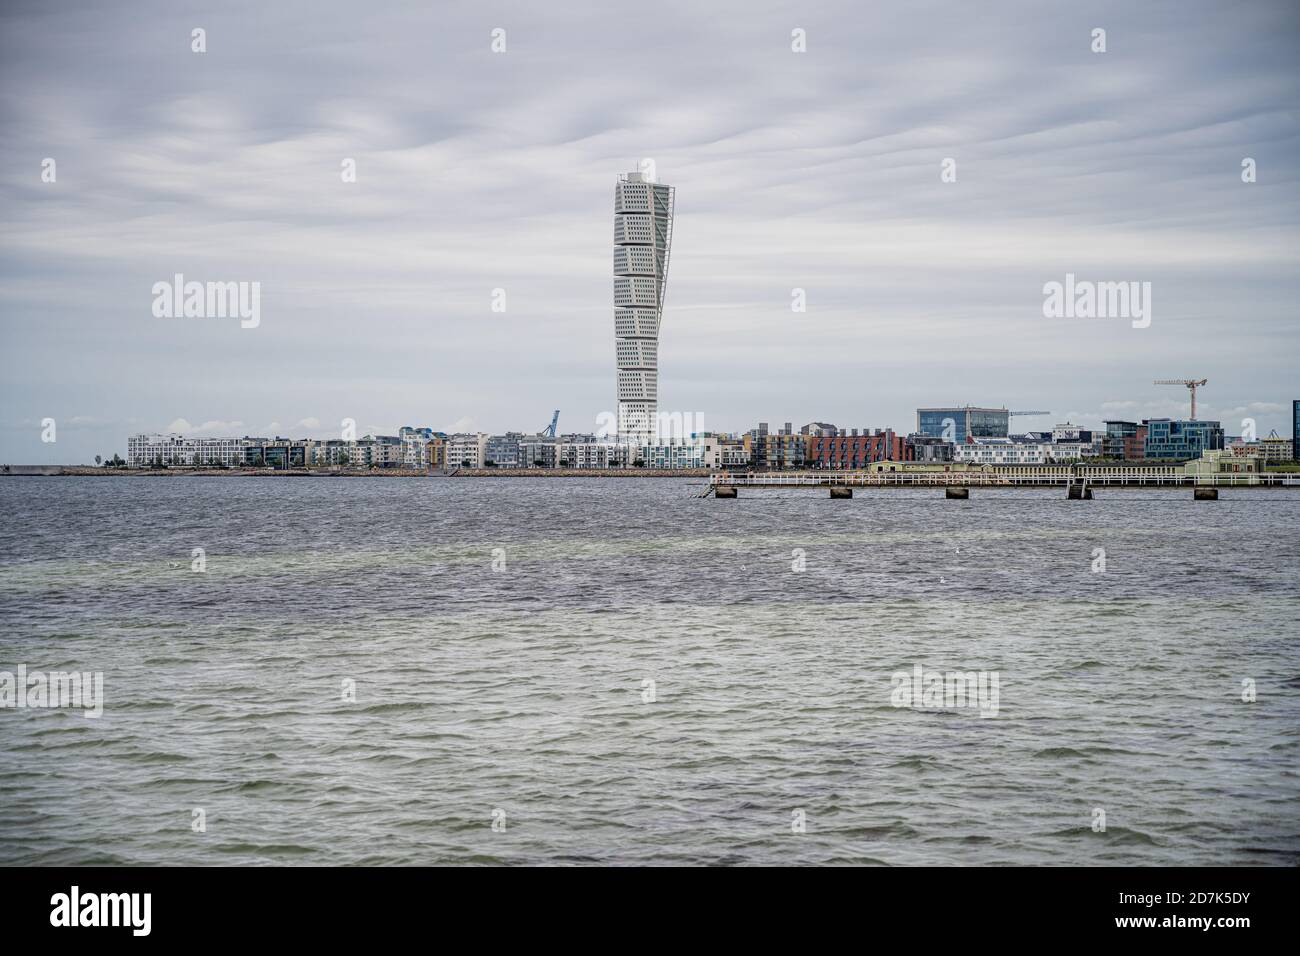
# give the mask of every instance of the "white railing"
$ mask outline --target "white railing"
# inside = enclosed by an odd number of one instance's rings
[[[1191,475],[1173,471],[1152,474],[1109,470],[1082,474],[1056,473],[1032,474],[997,472],[900,472],[825,474],[793,473],[716,473],[709,475],[710,486],[755,487],[842,486],[861,487],[916,486],[928,487],[973,486],[1065,487],[1075,483],[1088,486],[1213,487],[1286,487],[1300,489],[1300,475],[1248,473],[1230,473],[1211,475]]]

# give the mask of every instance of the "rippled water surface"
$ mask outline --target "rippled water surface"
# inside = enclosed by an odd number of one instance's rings
[[[1300,856],[1300,493],[1227,490],[1219,502],[1192,502],[1189,490],[1099,492],[1093,502],[1067,502],[1062,491],[977,491],[964,503],[930,490],[861,491],[849,502],[807,490],[742,490],[738,501],[694,500],[699,479],[164,478],[0,478],[0,671],[102,671],[105,712],[96,720],[70,709],[0,709],[0,862],[45,864],[472,863],[1298,864]],[[893,707],[891,674],[926,669],[998,672],[998,714]],[[191,571],[193,548],[204,549],[206,572]],[[1243,702],[1244,680],[1253,680],[1257,701]]]

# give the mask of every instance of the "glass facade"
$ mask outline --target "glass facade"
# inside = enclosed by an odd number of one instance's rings
[[[272,443],[268,442],[263,444],[245,448],[245,464],[257,467],[287,468],[304,466],[306,462],[306,445],[283,442]]]
[[[1300,400],[1293,400],[1293,460],[1300,461]]]
[[[1139,426],[1136,422],[1120,420],[1109,420],[1105,422],[1106,433],[1102,443],[1102,453],[1104,457],[1116,459],[1127,459],[1143,457],[1146,426]]]
[[[1009,414],[1008,410],[986,409],[969,409],[969,431],[972,436],[977,438],[994,437],[1007,437],[1009,433]]]
[[[917,409],[917,434],[952,441],[959,444],[964,443],[968,436],[979,438],[990,438],[1007,437],[1009,433],[1009,411],[1004,409],[965,407]]]
[[[1222,450],[1224,446],[1224,433],[1218,421],[1190,421],[1163,419],[1149,420],[1144,456],[1149,459],[1184,460],[1199,458],[1203,452],[1211,450]]]

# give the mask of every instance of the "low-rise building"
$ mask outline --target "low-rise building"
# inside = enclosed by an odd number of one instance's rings
[[[766,423],[760,423],[758,428],[747,433],[744,438],[744,445],[753,468],[763,470],[777,470],[803,467],[806,460],[806,444],[809,436],[793,433],[791,424],[787,422],[780,432],[770,432]]]
[[[607,469],[628,467],[634,459],[635,447],[627,443],[571,440],[567,437],[559,443],[557,454],[560,467],[579,469]]]
[[[728,438],[719,438],[719,467],[726,469],[747,468],[751,463],[750,453],[742,439]]]
[[[515,432],[507,432],[500,435],[491,435],[486,439],[484,454],[484,462],[486,467],[515,468],[521,467],[520,444],[524,437],[523,433]]]
[[[1293,440],[1274,435],[1250,443],[1237,438],[1228,445],[1228,450],[1236,457],[1256,457],[1266,463],[1288,462],[1294,460]]]
[[[446,469],[446,436],[441,433],[435,433],[426,446],[427,460],[427,466],[431,469]]]
[[[1218,421],[1151,419],[1144,422],[1148,429],[1145,445],[1144,455],[1147,459],[1188,460],[1199,458],[1205,451],[1224,450],[1224,432]]]
[[[445,451],[445,467],[449,469],[463,468],[480,468],[484,467],[487,440],[489,435],[480,432],[472,434],[468,433],[460,433],[447,436]]]
[[[812,422],[804,426],[800,429],[800,433],[806,436],[827,437],[833,437],[839,434],[839,429],[833,424],[822,422]]]
[[[388,468],[401,467],[404,463],[404,449],[402,440],[396,436],[382,436],[366,435],[352,445],[352,464],[357,467],[376,468]]]
[[[1145,458],[1145,445],[1148,428],[1146,424],[1123,420],[1108,420],[1104,422],[1106,429],[1102,442],[1101,454],[1105,457],[1120,460],[1137,461]]]
[[[430,459],[428,445],[433,440],[434,434],[433,429],[425,427],[417,428],[409,426],[403,426],[399,431],[398,437],[402,444],[402,464],[404,468],[417,470],[430,467],[429,463]]]
[[[1258,457],[1234,455],[1230,450],[1208,450],[1196,459],[1188,461],[1182,466],[1186,474],[1194,477],[1197,482],[1210,483],[1221,477],[1230,477],[1234,483],[1258,484],[1263,462]]]
[[[954,443],[941,438],[913,433],[905,439],[907,450],[905,460],[927,463],[951,463],[954,459]]]
[[[910,449],[904,439],[889,429],[858,433],[858,428],[830,436],[819,436],[809,435],[806,440],[805,460],[808,467],[822,469],[858,469],[876,461],[901,461],[908,460]]]
[[[1084,458],[1099,457],[1103,456],[1104,440],[1104,435],[1068,422],[1054,426],[1048,439],[1055,445],[1062,446],[1076,446],[1078,453],[1075,457]]]
[[[261,445],[267,439],[253,438],[185,438],[178,434],[154,434],[129,435],[127,442],[127,466],[135,468],[163,466],[212,467],[243,467],[247,462],[247,449]]]
[[[520,467],[529,468],[557,468],[558,456],[557,440],[547,435],[529,435],[523,437],[520,442]]]
[[[268,467],[281,469],[303,467],[311,461],[311,450],[315,443],[309,441],[278,438],[271,440],[262,440],[259,444],[251,445],[245,448],[245,464],[254,467]]]
[[[1068,462],[1100,457],[1102,453],[1103,442],[1098,435],[1095,439],[1092,432],[1085,430],[1067,429],[1057,437],[1057,432],[1028,432],[1021,435],[1010,436],[1011,442],[1026,445],[1036,445],[1041,446],[1044,459],[1049,462]]]
[[[351,442],[337,439],[314,442],[309,459],[310,464],[316,466],[336,466],[351,465]]]
[[[717,468],[720,462],[720,441],[715,437],[710,436],[679,442],[640,446],[637,450],[637,460],[643,461],[643,467],[655,469],[684,469]]]
[[[1051,443],[1036,442],[1032,443],[1018,442],[1008,438],[977,438],[954,446],[954,458],[955,462],[979,465],[1035,465],[1044,464],[1049,461],[1048,450]]]
[[[952,406],[946,407],[918,408],[916,433],[952,441],[956,444],[964,444],[968,437],[981,438],[1003,438],[1009,435],[1010,412],[1005,408],[986,408],[970,406]]]

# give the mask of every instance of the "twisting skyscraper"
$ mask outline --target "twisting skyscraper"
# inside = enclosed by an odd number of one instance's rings
[[[656,436],[658,381],[657,347],[665,293],[672,230],[674,188],[653,182],[639,172],[621,175],[616,185],[614,227],[614,292],[619,442],[650,443]]]

